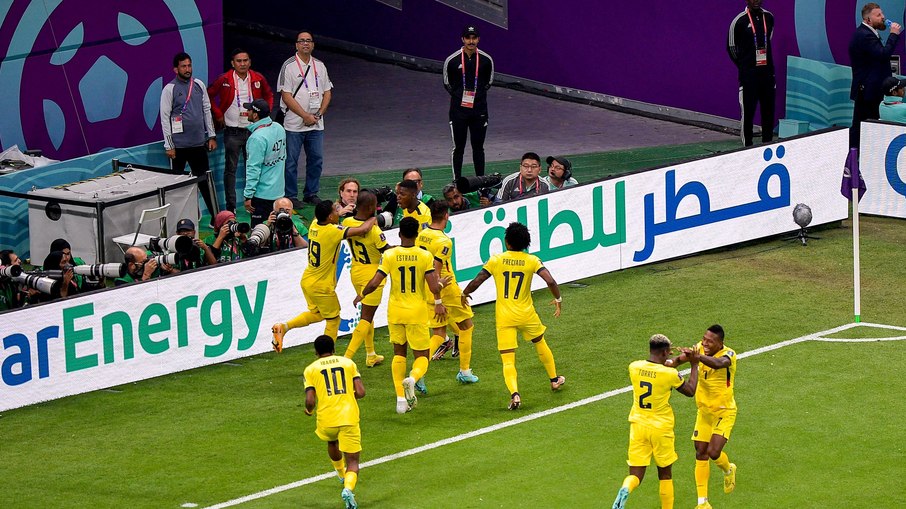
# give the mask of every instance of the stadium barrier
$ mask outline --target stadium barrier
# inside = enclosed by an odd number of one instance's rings
[[[527,224],[532,232],[531,252],[537,254],[561,283],[795,230],[791,212],[798,202],[811,206],[815,225],[841,220],[848,216],[848,201],[839,193],[839,182],[847,152],[847,130],[835,129],[666,167],[617,176],[546,195],[453,215],[448,234],[453,237],[455,270],[461,285],[474,277],[490,254],[502,251],[505,226],[514,220]],[[289,319],[307,308],[298,283],[307,258],[307,250],[293,250],[113,289],[1,314],[0,411],[270,351],[271,324]],[[341,335],[353,331],[359,312],[351,305],[355,295],[348,277],[350,256],[345,244],[338,255],[338,292],[342,307]],[[309,343],[324,330],[321,324],[287,333],[285,347]],[[474,303],[488,303],[494,299],[494,284],[485,284],[474,296]],[[386,325],[386,302],[376,317],[376,326]],[[397,230],[387,231],[389,243],[398,243]],[[567,316],[572,305],[567,298],[564,306]],[[545,285],[536,277],[534,289]]]
[[[860,143],[860,155],[859,168],[865,183],[866,191],[859,204],[860,213],[901,218],[906,218],[906,174],[901,173],[899,161],[906,161],[906,125],[900,123],[872,122],[863,122]]]

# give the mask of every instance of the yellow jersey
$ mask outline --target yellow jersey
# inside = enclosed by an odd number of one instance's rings
[[[734,394],[735,377],[737,366],[737,356],[735,352],[725,345],[722,349],[715,353],[712,357],[719,358],[726,356],[730,359],[730,366],[726,368],[716,369],[711,368],[700,362],[698,384],[695,397],[697,406],[719,416],[723,412],[737,410]],[[700,354],[704,354],[702,345],[699,343],[694,346]]]
[[[302,277],[302,285],[316,293],[325,293],[336,292],[336,270],[337,256],[341,242],[345,239],[347,227],[331,224],[323,225],[313,222],[310,227],[309,232],[308,263]]]
[[[354,380],[360,377],[356,364],[350,359],[341,356],[333,355],[319,358],[308,366],[304,371],[305,391],[314,390],[317,398],[317,423],[320,428],[353,425],[359,423],[359,408],[355,397]]]
[[[536,316],[531,290],[533,275],[545,267],[537,256],[523,252],[511,251],[505,251],[490,258],[483,268],[494,277],[497,297],[496,302],[495,318],[497,327],[517,326],[525,323]]]
[[[437,276],[442,279],[450,275],[451,281],[449,284],[445,285],[441,293],[441,297],[445,299],[450,298],[459,298],[461,291],[457,283],[451,262],[453,250],[452,240],[441,230],[435,229],[430,227],[421,231],[416,241],[416,245],[428,251],[437,260],[441,263],[441,271]],[[433,303],[433,295],[431,295],[430,290],[426,290],[426,298]]]
[[[384,235],[378,226],[374,225],[366,235],[347,239],[347,243],[351,253],[352,261],[351,265],[352,269],[362,265],[373,266],[371,270],[373,274],[380,262],[381,252],[388,244]],[[342,225],[349,228],[361,226],[365,222],[354,217],[350,217],[343,220]]]
[[[429,207],[420,201],[419,200],[415,211],[410,212],[404,207],[402,207],[402,217],[413,217],[418,220],[421,229],[428,229],[432,221]]]
[[[425,280],[426,274],[434,271],[433,258],[426,250],[416,246],[405,247],[397,246],[384,252],[378,270],[391,279],[391,285],[388,309],[388,322],[392,324],[427,324],[430,317],[425,304],[426,285]]]
[[[633,390],[633,405],[628,418],[629,421],[664,430],[673,430],[675,423],[674,413],[669,403],[672,390],[681,386],[685,381],[676,369],[645,360],[640,360],[631,363],[628,368]]]

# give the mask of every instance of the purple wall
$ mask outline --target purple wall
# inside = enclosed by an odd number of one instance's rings
[[[707,0],[682,4],[648,2],[647,6],[595,0],[510,0],[508,30],[491,25],[432,0],[405,0],[402,12],[371,0],[334,0],[327,2],[271,0],[265,13],[249,2],[232,2],[224,7],[226,18],[295,29],[306,27],[322,35],[440,61],[460,46],[459,33],[464,24],[476,23],[482,31],[481,48],[493,55],[498,71],[534,80],[642,101],[734,118],[739,118],[737,73],[726,53],[726,41],[730,20],[745,8],[744,0]],[[778,98],[777,113],[780,118],[784,112],[785,55],[801,56],[848,65],[846,47],[856,24],[857,1],[849,0],[814,0],[766,0],[763,6],[774,13],[777,23],[772,45],[777,56]],[[888,18],[902,20],[902,0],[888,1]],[[796,27],[796,14],[803,20]]]

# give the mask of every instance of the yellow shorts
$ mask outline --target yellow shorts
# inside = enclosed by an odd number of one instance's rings
[[[361,433],[359,424],[323,428],[319,426],[316,427],[315,433],[320,439],[328,442],[335,441],[339,441],[339,451],[347,453],[356,453],[362,451],[361,442]]]
[[[518,347],[517,338],[517,331],[522,333],[523,340],[531,340],[541,336],[545,333],[546,329],[536,312],[532,318],[522,324],[515,326],[497,326],[497,333],[498,351],[514,349]]]
[[[736,418],[736,410],[728,411],[719,417],[708,411],[699,408],[697,414],[694,430],[692,436],[692,441],[706,442],[710,442],[711,436],[716,435],[722,436],[729,440]]]
[[[426,324],[388,324],[390,343],[403,345],[408,343],[409,347],[413,350],[430,350],[430,335],[429,330]]]
[[[325,319],[330,319],[340,317],[340,304],[337,296],[335,292],[327,293],[315,293],[308,290],[303,285],[302,290],[310,312],[319,314]]]
[[[375,274],[379,265],[366,265],[354,264],[350,270],[350,277],[353,285],[358,295],[361,295],[362,291]],[[386,277],[379,285],[376,290],[363,298],[362,304],[376,307],[380,305],[382,298],[383,290],[387,280]]]
[[[673,464],[678,458],[674,448],[675,436],[674,431],[655,428],[643,424],[632,422],[630,426],[630,435],[627,464],[631,467],[648,467],[653,456],[657,467],[666,467]]]
[[[455,301],[452,299],[442,299],[447,312],[443,320],[437,320],[435,316],[433,300],[427,304],[429,311],[430,318],[427,326],[432,329],[445,327],[449,324],[456,324],[471,318],[474,316],[470,306],[463,307],[458,296]]]

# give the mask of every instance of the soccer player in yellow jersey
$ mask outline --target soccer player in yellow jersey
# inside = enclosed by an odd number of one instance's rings
[[[441,288],[433,263],[433,257],[425,250],[414,245],[420,227],[414,218],[402,218],[399,231],[401,245],[384,252],[377,272],[354,301],[355,306],[376,289],[386,277],[392,278],[388,308],[388,327],[394,351],[391,369],[397,396],[397,413],[407,413],[416,405],[415,384],[428,370],[429,335],[427,326],[430,316],[425,304],[426,283],[434,299],[434,313],[439,320],[447,313],[440,297]],[[415,358],[409,376],[405,377],[407,364],[407,347],[411,347]]]
[[[698,361],[697,354],[690,349],[684,350],[693,366],[689,379],[685,381],[675,368],[664,366],[671,353],[671,341],[662,334],[654,334],[649,340],[649,359],[632,362],[628,367],[633,393],[633,404],[628,419],[631,424],[628,454],[629,475],[625,478],[613,504],[613,509],[624,509],[627,497],[641,482],[653,456],[658,471],[660,500],[662,509],[672,509],[674,504],[674,493],[672,477],[672,465],[677,459],[674,442],[675,438],[674,430],[675,422],[674,414],[669,402],[671,392],[674,388],[684,396],[695,396],[698,376],[695,367]]]
[[[277,323],[272,326],[273,338],[272,345],[278,353],[282,351],[284,336],[289,330],[326,320],[325,334],[335,339],[339,330],[340,318],[340,306],[336,293],[336,271],[337,255],[342,241],[347,238],[360,236],[368,233],[377,220],[373,217],[368,219],[362,225],[350,228],[338,224],[338,215],[331,202],[324,200],[315,207],[316,223],[312,224],[309,230],[308,262],[302,276],[300,284],[309,309],[285,323]]]
[[[432,222],[430,227],[421,231],[416,242],[418,246],[428,251],[434,258],[434,267],[439,276],[442,286],[441,297],[447,313],[443,320],[431,320],[429,324],[432,331],[430,352],[436,352],[445,340],[445,332],[448,324],[454,324],[459,334],[459,358],[460,370],[456,377],[457,381],[464,384],[476,383],[480,380],[472,372],[470,365],[472,350],[473,324],[472,320],[473,314],[471,307],[462,303],[462,293],[457,283],[451,264],[452,250],[452,241],[444,232],[449,219],[449,208],[446,201],[436,200],[431,205]],[[430,299],[427,304],[433,308],[433,303]]]
[[[521,332],[524,340],[530,340],[535,346],[537,354],[549,377],[552,390],[558,390],[565,382],[565,377],[558,375],[553,355],[544,338],[546,329],[535,310],[531,290],[533,276],[537,273],[546,283],[554,298],[552,303],[556,308],[553,316],[560,317],[562,297],[557,283],[538,257],[524,252],[530,245],[530,232],[526,226],[514,221],[507,227],[504,240],[507,248],[505,252],[492,256],[463,292],[462,301],[466,306],[469,296],[485,281],[493,275],[496,285],[496,309],[495,316],[498,346],[502,361],[504,379],[511,396],[508,408],[515,411],[521,404],[521,397],[518,391],[517,373],[515,365],[515,353],[517,346],[517,332]]]
[[[350,277],[358,295],[377,272],[382,252],[389,248],[386,238],[378,226],[374,225],[366,235],[347,239],[352,258]],[[376,354],[374,344],[374,331],[373,320],[376,311],[381,302],[384,285],[383,281],[375,291],[362,301],[360,319],[355,328],[344,356],[350,359],[364,342],[366,350],[366,366],[372,367],[383,362],[384,356]],[[364,189],[358,195],[356,202],[355,215],[344,220],[342,224],[348,227],[360,226],[368,219],[375,215],[377,200],[374,194]]]
[[[352,360],[334,355],[334,341],[330,336],[322,335],[315,339],[314,346],[318,359],[309,365],[304,371],[305,395],[305,414],[311,416],[317,406],[317,421],[315,433],[320,439],[327,442],[328,454],[337,473],[344,483],[341,495],[347,509],[357,509],[354,492],[358,476],[361,447],[361,434],[359,422],[359,410],[357,400],[365,397],[365,388],[355,364]]]
[[[716,324],[709,327],[704,334],[700,343],[696,344],[694,348],[700,359],[698,367],[700,383],[695,397],[698,410],[692,438],[696,453],[695,477],[698,500],[697,509],[710,509],[711,505],[708,501],[708,488],[710,473],[710,461],[713,461],[724,474],[724,492],[728,494],[735,490],[737,466],[729,460],[723,449],[729,439],[736,419],[737,409],[734,394],[737,354],[724,344],[725,332],[721,325]],[[671,365],[678,366],[687,360],[687,356],[682,354],[671,361]]]
[[[419,229],[425,229],[431,224],[431,214],[429,208],[418,199],[418,183],[411,180],[403,180],[399,185],[397,191],[397,200],[400,207],[402,207],[402,217],[413,217],[419,222]]]

